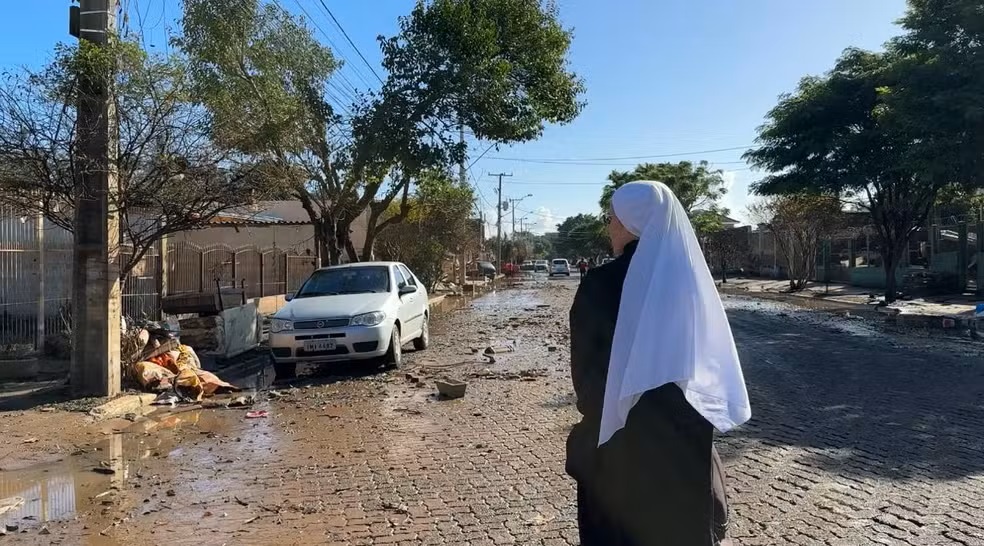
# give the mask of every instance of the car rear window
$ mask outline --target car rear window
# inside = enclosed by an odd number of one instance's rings
[[[554,265],[564,265],[567,263],[566,260],[560,259],[556,259],[552,261]]]

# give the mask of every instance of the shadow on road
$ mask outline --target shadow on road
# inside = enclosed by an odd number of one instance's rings
[[[731,435],[721,436],[722,452],[726,457],[793,457],[797,463],[847,475],[894,479],[955,479],[984,472],[984,367],[981,362],[935,346],[905,347],[895,344],[890,337],[856,335],[804,323],[773,313],[731,309],[729,313],[742,361],[753,409],[753,420]],[[772,449],[785,446],[804,448],[792,451]]]

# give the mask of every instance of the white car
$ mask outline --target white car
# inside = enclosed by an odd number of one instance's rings
[[[534,264],[535,268],[535,272],[540,272],[549,273],[549,264],[547,260],[535,260]]]
[[[404,264],[392,262],[364,262],[323,268],[315,271],[293,295],[288,295],[288,303],[272,317],[270,328],[271,354],[278,377],[289,377],[295,374],[297,364],[303,362],[324,362],[383,359],[389,367],[398,367],[402,360],[402,346],[411,341],[417,350],[426,349],[429,343],[429,314],[428,295],[423,285]]]
[[[571,274],[570,265],[567,259],[553,259],[552,262],[550,271],[549,276],[559,275],[570,276]]]

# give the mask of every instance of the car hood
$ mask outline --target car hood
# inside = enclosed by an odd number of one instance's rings
[[[377,293],[375,294],[353,294],[298,298],[291,301],[283,308],[274,315],[275,318],[293,321],[340,317],[350,317],[365,313],[377,311],[384,311],[393,295],[388,293]]]

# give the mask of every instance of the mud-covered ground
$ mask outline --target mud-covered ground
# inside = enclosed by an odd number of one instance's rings
[[[487,296],[445,315],[435,324],[432,349],[417,354],[407,353],[404,369],[383,373],[357,366],[320,369],[291,385],[259,393],[256,408],[270,411],[268,418],[246,419],[243,409],[194,409],[140,419],[123,432],[105,435],[97,431],[57,462],[0,473],[0,497],[23,496],[27,504],[0,517],[15,527],[0,542],[39,544],[476,544],[577,545],[573,485],[563,472],[564,439],[576,417],[568,371],[567,313],[577,280],[539,281]],[[741,352],[755,415],[747,427],[718,441],[729,468],[734,537],[737,544],[984,544],[984,362],[976,345],[887,335],[865,320],[832,317],[772,304],[728,297],[729,314]],[[432,380],[445,376],[469,382],[464,399],[437,400]],[[496,350],[491,360],[480,354],[490,345]]]

